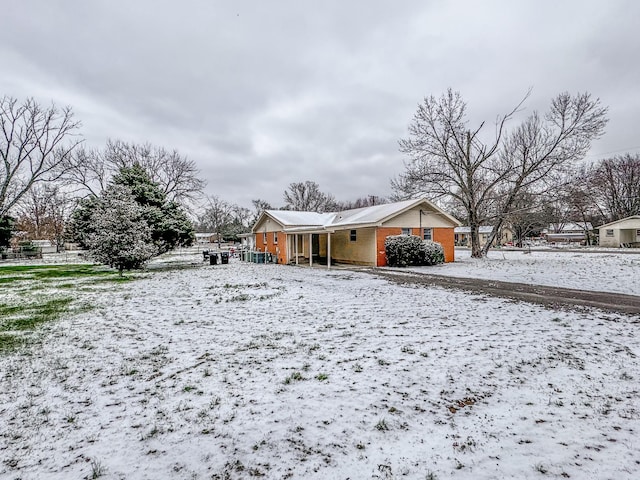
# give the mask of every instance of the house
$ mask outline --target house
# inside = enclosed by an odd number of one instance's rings
[[[454,228],[460,224],[457,220],[426,199],[416,199],[337,212],[323,213],[279,210],[267,210],[263,212],[252,229],[258,249],[276,255],[278,263],[326,263],[329,267],[332,262],[374,266],[386,266],[386,257],[384,243],[387,236],[400,235],[417,235],[424,239],[441,243],[444,249],[446,262],[454,262]]]
[[[241,247],[242,248],[246,250],[254,250],[255,248],[255,235],[252,233],[241,233],[243,234],[238,234],[238,238],[240,239]]]
[[[459,226],[454,229],[455,246],[471,246],[470,226]],[[492,246],[502,245],[513,241],[513,232],[509,227],[503,226],[500,230],[500,232],[493,241]],[[478,226],[478,232],[480,247],[483,247],[486,243],[493,229],[493,226]]]
[[[633,215],[598,227],[599,233],[599,245],[607,247],[640,247],[640,215]]]
[[[556,243],[560,242],[567,243],[579,243],[586,242],[588,236],[593,230],[593,225],[589,222],[569,222],[556,225],[553,224],[543,231],[542,233],[548,243]]]
[[[197,232],[196,234],[195,232],[196,242],[198,244],[207,244],[214,243],[217,239],[217,235],[214,233]]]

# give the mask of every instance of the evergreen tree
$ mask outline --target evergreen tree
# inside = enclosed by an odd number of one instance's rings
[[[145,170],[138,165],[133,166],[121,168],[108,187],[100,196],[84,200],[73,215],[69,231],[72,238],[90,251],[92,256],[101,262],[115,267],[119,270],[141,268],[153,256],[159,255],[179,246],[190,246],[195,238],[193,225],[178,203],[167,201],[165,193],[150,179]]]
[[[12,236],[12,232],[14,221],[13,217],[5,216],[0,216],[0,250],[4,247],[8,247],[10,244],[10,240]]]
[[[134,196],[129,188],[121,185],[111,185],[102,195],[100,201],[92,215],[93,231],[87,235],[87,241],[92,257],[98,261],[116,268],[120,271],[142,268],[148,260],[157,254],[157,249],[151,238],[152,231],[144,216],[144,208],[135,201]]]

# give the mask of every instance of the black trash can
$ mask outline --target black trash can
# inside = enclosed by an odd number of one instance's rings
[[[221,264],[228,264],[229,262],[229,253],[227,252],[221,252]]]
[[[213,253],[212,253],[209,254],[210,265],[217,265],[217,259],[218,261],[217,254]]]

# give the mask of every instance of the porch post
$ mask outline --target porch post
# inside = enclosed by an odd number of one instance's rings
[[[331,267],[331,234],[329,233],[327,233],[327,268],[330,269]]]
[[[309,266],[311,267],[313,264],[313,260],[312,256],[313,256],[312,238],[312,234],[309,234]]]
[[[295,253],[295,262],[297,266],[298,264],[298,234],[295,234],[295,247],[294,245]]]

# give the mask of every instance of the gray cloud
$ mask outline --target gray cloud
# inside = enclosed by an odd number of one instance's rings
[[[529,87],[535,88],[521,115],[546,108],[551,98],[561,91],[589,91],[611,107],[607,136],[595,143],[589,158],[598,158],[610,152],[640,149],[634,125],[640,105],[635,57],[640,47],[636,26],[640,5],[634,1],[459,1],[260,2],[109,0],[51,2],[44,0],[25,0],[5,5],[0,40],[0,93],[71,105],[83,123],[83,133],[89,146],[102,146],[108,137],[173,147],[197,162],[209,184],[207,192],[248,207],[252,198],[263,198],[279,206],[283,192],[290,182],[312,180],[341,200],[390,193],[389,179],[402,171],[402,157],[397,150],[397,140],[403,136],[419,101],[426,95],[440,95],[448,86],[460,91],[468,102],[470,122],[491,121],[517,104]]]

